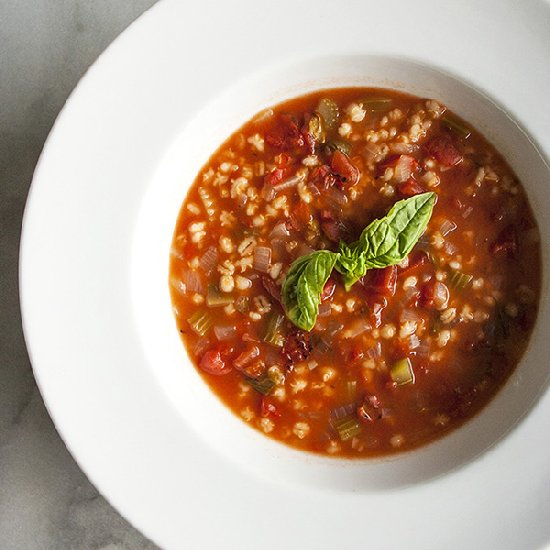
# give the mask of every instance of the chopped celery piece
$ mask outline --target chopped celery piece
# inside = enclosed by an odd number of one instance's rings
[[[453,117],[445,114],[441,117],[441,121],[443,125],[444,125],[449,129],[455,132],[465,139],[467,139],[471,134],[471,130],[467,127],[460,121]]]
[[[274,380],[272,380],[268,375],[264,375],[259,378],[249,378],[251,377],[246,378],[246,382],[254,389],[260,393],[264,395],[268,395],[276,384]]]
[[[356,436],[361,432],[362,428],[361,424],[358,418],[354,415],[348,415],[341,418],[336,419],[332,421],[332,425],[337,432],[341,440],[344,441],[348,440]]]
[[[335,129],[338,123],[339,116],[339,112],[338,105],[331,99],[324,98],[320,100],[318,105],[317,112],[322,118],[326,127],[329,129]]]
[[[281,330],[285,320],[285,316],[279,313],[274,312],[269,319],[266,328],[265,334],[263,339],[265,342],[277,347],[283,347],[285,339],[283,334]]]
[[[218,307],[225,306],[229,304],[233,303],[234,299],[231,295],[221,292],[216,285],[211,284],[208,287],[206,302],[209,307]]]
[[[310,119],[308,123],[308,131],[311,136],[319,143],[324,143],[326,139],[326,134],[323,119],[319,113],[314,113]]]
[[[462,272],[458,270],[450,269],[449,274],[449,286],[453,287],[459,290],[463,290],[468,287],[473,279],[473,276]]]
[[[392,104],[393,100],[390,98],[369,98],[362,101],[363,108],[368,111],[382,111],[388,109]]]
[[[327,143],[327,148],[332,152],[338,150],[343,153],[349,156],[352,152],[352,148],[351,144],[345,141],[341,140],[333,140]]]
[[[213,320],[208,311],[198,310],[187,320],[193,330],[200,336],[204,336],[209,330],[213,324]]]
[[[398,385],[403,385],[407,384],[414,383],[415,379],[414,374],[410,360],[408,358],[404,358],[394,363],[390,370],[390,374],[393,381],[395,383]]]

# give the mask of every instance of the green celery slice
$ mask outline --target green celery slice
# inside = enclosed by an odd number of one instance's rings
[[[209,331],[213,324],[213,320],[209,312],[202,310],[198,310],[187,320],[193,330],[200,336],[204,336]]]

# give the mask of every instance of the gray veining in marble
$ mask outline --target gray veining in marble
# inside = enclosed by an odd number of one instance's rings
[[[129,549],[152,549],[157,548],[128,524],[98,493],[73,460],[52,424],[34,381],[22,334],[18,299],[17,268],[21,220],[25,201],[34,168],[48,133],[65,100],[91,63],[128,24],[153,4],[154,0],[0,0],[0,320],[0,550]]]

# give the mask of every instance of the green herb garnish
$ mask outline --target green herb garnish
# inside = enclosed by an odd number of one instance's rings
[[[338,253],[326,251],[317,251],[296,259],[291,266],[282,286],[282,302],[288,317],[296,326],[308,331],[312,329],[316,321],[322,291],[338,259]]]
[[[340,242],[339,252],[319,251],[301,257],[293,262],[282,286],[282,302],[288,317],[297,327],[310,331],[316,323],[321,294],[333,268],[342,273],[346,291],[371,268],[382,268],[400,263],[411,251],[426,228],[432,213],[436,195],[432,191],[396,202],[385,217],[375,220],[364,229],[357,241],[351,244]]]

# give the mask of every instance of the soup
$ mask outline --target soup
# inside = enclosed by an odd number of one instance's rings
[[[298,449],[336,456],[360,458],[395,453],[421,446],[446,434],[480,411],[498,391],[520,360],[536,318],[541,273],[538,229],[521,184],[499,153],[475,129],[435,100],[419,98],[385,89],[348,88],[324,90],[293,99],[259,113],[239,129],[217,150],[200,172],[187,195],[176,224],[170,261],[170,286],[177,326],[192,361],[212,390],[243,421],[273,438]]]

